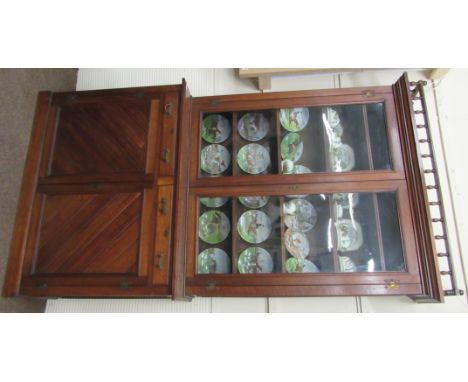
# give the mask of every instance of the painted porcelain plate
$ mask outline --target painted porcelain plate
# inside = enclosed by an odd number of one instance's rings
[[[207,243],[212,244],[216,244],[221,242],[226,239],[229,234],[231,228],[229,219],[223,212],[216,210],[211,210],[202,214],[199,218],[199,235],[200,239]]]
[[[341,144],[334,145],[331,149],[330,155],[332,171],[337,172],[343,172],[350,171],[354,168],[355,164],[355,160],[354,151],[348,144]]]
[[[274,265],[272,256],[264,249],[260,247],[251,247],[244,250],[240,255],[238,261],[238,269],[240,273],[270,273],[273,271]]]
[[[334,109],[330,107],[329,106],[326,110],[326,116],[327,120],[332,128],[334,128],[340,125],[340,118],[338,112]],[[342,129],[341,132],[342,134]]]
[[[308,108],[294,108],[290,109],[280,109],[280,122],[283,127],[287,130],[293,132],[297,132],[303,130],[307,124],[309,120],[309,112]]]
[[[242,138],[249,141],[258,141],[264,138],[267,134],[269,130],[270,124],[267,118],[261,113],[252,112],[245,114],[239,119],[237,127],[239,133]]]
[[[355,251],[361,247],[363,243],[362,229],[360,224],[358,222],[347,219],[336,221],[335,224],[337,235],[337,246],[338,251],[343,252]]]
[[[339,256],[339,261],[340,271],[343,272],[356,272],[357,270],[357,268],[354,262],[347,256]]]
[[[283,204],[284,218],[285,225],[293,230],[303,232],[307,232],[311,230],[316,223],[317,219],[317,213],[313,205],[309,201],[301,199],[294,199],[290,201]]]
[[[286,248],[291,255],[298,259],[303,259],[309,255],[310,249],[309,243],[307,237],[302,233],[291,229],[287,229],[284,236]]]
[[[230,136],[231,132],[231,125],[228,119],[223,116],[219,114],[214,114],[206,116],[203,120],[202,127],[202,137],[206,142],[211,143],[219,143],[223,142]]]
[[[201,154],[201,169],[209,174],[216,175],[220,174],[225,171],[229,167],[231,159],[229,151],[223,146],[218,144],[209,145],[202,149]]]
[[[320,272],[319,268],[312,262],[306,259],[297,259],[293,257],[287,260],[285,264],[286,271],[289,273],[313,273]]]
[[[289,160],[295,162],[299,160],[303,153],[303,143],[301,137],[298,133],[288,133],[283,139],[281,143],[281,155],[283,160]]]
[[[270,235],[272,230],[272,224],[270,219],[267,214],[261,211],[257,210],[248,210],[242,214],[238,221],[237,225],[237,229],[242,239],[249,243],[257,244],[262,242],[266,240]]]
[[[338,205],[345,209],[353,208],[358,204],[359,200],[359,194],[357,193],[335,193],[332,198],[337,204]]]
[[[215,198],[203,197],[205,198],[200,198],[200,202],[205,206],[211,208],[217,208],[222,206],[230,199],[226,197],[213,197]]]
[[[269,198],[268,196],[243,196],[239,197],[240,204],[241,202],[245,207],[250,208],[261,208],[265,206],[268,202]]]
[[[197,273],[200,274],[225,273],[230,273],[230,267],[231,261],[229,257],[226,252],[221,249],[217,248],[209,248],[199,253],[197,261]]]
[[[237,154],[237,162],[239,166],[243,171],[247,173],[256,175],[266,171],[270,163],[270,157],[269,153],[266,148],[256,143],[251,143],[253,144],[248,144],[242,147]]]

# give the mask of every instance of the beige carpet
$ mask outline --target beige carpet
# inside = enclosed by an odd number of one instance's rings
[[[77,69],[0,69],[0,182],[1,186],[0,201],[0,285],[3,286],[4,277],[21,181],[35,107],[37,93],[41,90],[62,91],[76,90]],[[0,297],[0,312],[44,312],[46,299],[38,299],[21,297],[9,298]]]

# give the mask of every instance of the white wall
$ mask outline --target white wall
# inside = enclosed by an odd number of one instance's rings
[[[445,304],[416,304],[406,297],[361,297],[306,298],[196,298],[190,303],[151,299],[57,299],[48,301],[46,312],[318,312],[468,312],[467,295],[447,297]],[[468,186],[468,178],[463,158],[464,146],[467,142],[468,108],[464,92],[468,87],[468,70],[453,70],[441,81],[436,81],[434,89],[431,82],[426,88],[432,131],[446,209],[451,246],[459,288],[467,289],[464,275],[468,270],[468,240],[466,236],[468,221],[468,200],[462,197]],[[238,80],[233,69],[80,69],[78,75],[77,90],[82,90],[155,85],[178,84],[184,76],[193,96],[202,96],[258,92],[249,80]],[[388,85],[394,83],[401,75],[402,71],[385,70],[354,74],[276,77],[272,79],[272,91],[318,89],[322,88]],[[409,75],[411,80],[425,79],[423,72],[411,71]],[[465,253],[465,265],[462,261],[461,253]]]

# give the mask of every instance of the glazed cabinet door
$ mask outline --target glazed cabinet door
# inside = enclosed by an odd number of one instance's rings
[[[416,296],[424,294],[419,258],[421,254],[413,221],[413,208],[407,175],[408,161],[401,143],[405,136],[398,102],[392,87],[342,89],[199,98],[194,100],[192,110],[190,185],[187,261],[187,290],[189,295],[218,296],[300,296],[405,294]]]
[[[146,295],[171,296],[170,255],[171,229],[167,232],[156,222],[161,216],[161,195],[174,186],[175,159],[180,89],[180,85],[166,87],[125,89],[40,95],[32,141],[35,150],[30,149],[30,156],[25,174],[23,189],[25,204],[19,206],[18,217],[23,213],[27,220],[17,220],[12,246],[9,273],[11,278],[5,286],[4,293],[49,296],[141,296]],[[164,213],[166,218],[172,215],[172,193],[168,194]],[[22,275],[14,280],[15,271]],[[165,254],[163,259],[158,256],[163,250]]]

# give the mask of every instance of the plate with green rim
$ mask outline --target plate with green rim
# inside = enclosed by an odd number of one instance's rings
[[[280,109],[280,122],[283,127],[287,130],[291,132],[299,132],[305,128],[309,120],[309,112],[308,108],[287,108],[285,109]]]
[[[200,239],[209,244],[215,244],[219,243],[223,241],[228,237],[231,227],[230,222],[228,218],[223,212],[216,210],[211,210],[202,214],[199,218],[199,235]]]
[[[270,219],[267,214],[261,211],[257,210],[248,210],[242,214],[238,221],[237,225],[237,229],[242,239],[249,243],[256,244],[263,242],[268,239],[271,233],[272,229],[272,224]]]
[[[264,249],[260,247],[249,247],[243,251],[240,255],[238,259],[238,269],[240,273],[270,273],[273,271],[274,265],[273,259],[269,252]]]
[[[209,208],[217,208],[222,206],[228,202],[229,198],[225,197],[212,197],[214,198],[206,197],[202,197],[201,199],[200,197],[200,202],[205,206]]]
[[[295,257],[291,257],[286,261],[285,266],[287,272],[290,273],[315,273],[320,272],[320,270],[312,261],[305,259],[296,259]]]
[[[223,146],[218,144],[211,144],[202,149],[201,154],[201,169],[206,172],[213,175],[218,175],[226,171],[230,164],[231,159],[229,151]]]
[[[269,196],[242,196],[238,198],[241,204],[248,208],[254,208],[254,209],[263,207],[267,204],[269,200]]]
[[[197,262],[197,274],[209,274],[230,273],[231,261],[229,257],[225,251],[219,248],[208,248],[203,251],[198,255]]]
[[[246,140],[254,142],[263,139],[268,133],[270,126],[268,119],[261,113],[257,112],[250,113],[246,113],[239,119],[237,127],[239,133],[242,138]]]
[[[238,151],[237,156],[237,162],[240,168],[246,173],[256,175],[266,171],[270,164],[270,155],[267,149],[260,144],[252,143],[244,146]]]
[[[209,143],[220,143],[225,141],[231,134],[231,125],[228,119],[223,116],[219,114],[212,114],[207,116],[203,119],[202,126],[202,130],[201,135],[204,140]]]
[[[281,155],[283,160],[289,160],[293,162],[297,162],[303,154],[303,142],[300,135],[297,133],[289,133],[284,136],[281,142]]]

